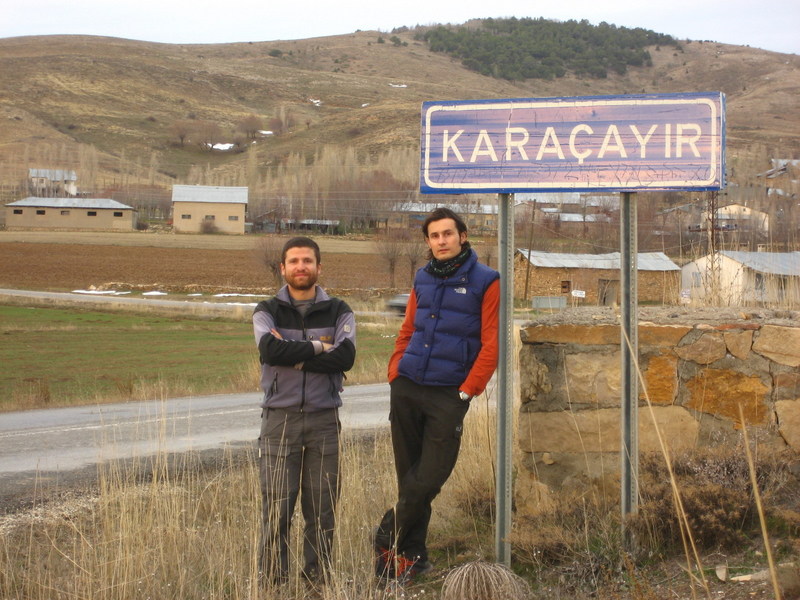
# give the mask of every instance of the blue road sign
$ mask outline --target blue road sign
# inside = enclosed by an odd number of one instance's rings
[[[427,193],[562,191],[640,191],[660,189],[681,190],[713,190],[724,188],[725,144],[725,98],[721,92],[706,93],[656,94],[559,98],[426,102],[422,108],[420,191]]]

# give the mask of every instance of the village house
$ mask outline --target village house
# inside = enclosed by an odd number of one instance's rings
[[[28,180],[27,185],[29,193],[34,197],[73,197],[78,195],[77,182],[77,176],[74,170],[54,169],[42,169],[30,168],[28,171]]]
[[[386,229],[408,229],[419,230],[427,216],[434,210],[441,207],[450,209],[457,213],[466,223],[470,235],[478,235],[495,234],[497,229],[498,215],[498,206],[495,201],[486,204],[479,199],[472,202],[456,203],[434,202],[413,202],[399,203],[392,206],[386,217]]]
[[[231,187],[188,185],[174,185],[172,195],[173,217],[173,228],[178,233],[217,233],[244,234],[246,213],[248,201],[248,187]]]
[[[83,198],[51,198],[29,197],[6,205],[6,228],[11,229],[61,229],[84,230],[115,230],[128,231],[136,229],[137,219],[137,212],[134,208],[111,199]]]
[[[800,252],[772,252],[720,251],[713,255],[707,255],[682,266],[682,288],[689,291],[691,303],[701,305],[721,305],[726,306],[753,305],[775,307],[800,306]]]
[[[719,231],[729,231],[752,232],[765,237],[769,232],[769,216],[763,212],[741,204],[734,203],[717,208],[715,218],[716,226]],[[702,214],[698,228],[704,230],[711,226],[712,217],[707,209]]]
[[[607,254],[574,254],[543,252],[524,249],[518,249],[515,254],[514,265],[514,296],[538,304],[540,299],[545,303],[539,307],[562,307],[568,305],[617,305],[620,301],[620,254],[616,252]],[[640,302],[667,304],[677,304],[680,288],[680,268],[663,253],[659,252],[637,253],[638,279],[638,298]]]

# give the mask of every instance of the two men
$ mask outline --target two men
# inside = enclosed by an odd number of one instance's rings
[[[458,456],[464,419],[472,398],[482,393],[496,368],[498,355],[498,315],[500,296],[498,272],[479,263],[467,239],[467,227],[458,215],[446,208],[438,208],[429,215],[421,228],[429,251],[429,263],[417,272],[403,322],[388,367],[390,386],[390,420],[398,490],[398,502],[386,512],[375,533],[376,575],[380,578],[396,579],[403,583],[431,569],[426,543],[432,502],[452,472]]]
[[[262,531],[259,560],[261,574],[265,582],[283,583],[289,580],[289,531],[298,494],[305,523],[303,541],[303,578],[314,584],[323,583],[330,564],[335,508],[339,493],[339,440],[340,426],[338,411],[344,375],[353,365],[355,357],[355,322],[353,312],[344,301],[329,296],[317,283],[321,271],[319,246],[308,237],[294,237],[283,246],[280,268],[286,283],[273,298],[258,303],[253,316],[254,332],[261,362],[262,418],[259,446],[262,505]]]
[[[496,368],[498,352],[499,273],[479,262],[467,239],[467,226],[455,212],[441,207],[430,214],[421,228],[429,251],[429,263],[417,272],[403,322],[388,367],[391,395],[390,419],[398,489],[398,502],[386,512],[375,533],[376,575],[404,582],[431,569],[426,543],[432,502],[452,472],[458,456],[464,419],[472,398],[482,393]],[[299,489],[305,522],[303,575],[312,582],[321,579],[329,566],[335,504],[339,493],[338,472],[339,396],[343,373],[352,367],[355,355],[355,325],[352,311],[342,301],[329,297],[316,283],[320,270],[319,247],[309,238],[293,238],[284,246],[280,269],[287,283],[275,297],[258,305],[252,318],[262,366],[263,410],[260,442],[263,525],[260,565],[267,580],[282,582],[288,578],[288,532]]]

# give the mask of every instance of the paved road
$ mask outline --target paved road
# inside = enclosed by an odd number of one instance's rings
[[[243,298],[238,301],[234,299],[229,302],[212,302],[200,300],[168,300],[158,296],[149,297],[118,295],[120,296],[63,292],[52,292],[8,289],[0,289],[0,302],[8,304],[23,304],[27,306],[42,306],[77,307],[81,308],[94,307],[103,310],[133,311],[143,308],[156,309],[160,312],[171,313],[184,317],[213,318],[230,318],[241,321],[250,321],[255,304],[260,298]]]
[[[35,482],[43,483],[69,479],[78,471],[85,471],[105,461],[133,459],[163,453],[215,450],[252,445],[257,437],[260,424],[259,393],[203,396],[160,401],[138,402],[4,413],[0,418],[0,487],[19,496]],[[339,415],[345,431],[379,428],[388,423],[389,395],[388,384],[347,386],[342,394],[344,405]]]

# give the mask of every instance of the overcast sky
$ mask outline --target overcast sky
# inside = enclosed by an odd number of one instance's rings
[[[793,0],[771,3],[760,0],[564,0],[544,2],[540,0],[445,1],[433,2],[421,0],[384,1],[346,0],[339,2],[327,0],[155,0],[2,0],[0,11],[0,37],[54,34],[90,34],[169,43],[212,43],[288,40],[350,33],[359,30],[377,30],[388,32],[397,27],[443,23],[462,23],[472,18],[501,17],[541,17],[558,20],[585,19],[594,24],[604,22],[627,27],[642,27],[682,39],[709,40],[788,53],[800,54],[800,2]]]

